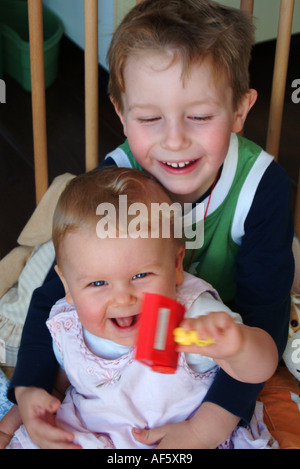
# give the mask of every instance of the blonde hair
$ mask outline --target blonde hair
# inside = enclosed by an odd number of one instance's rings
[[[55,249],[57,262],[60,266],[61,256],[61,248],[63,240],[68,233],[73,232],[81,228],[95,228],[95,237],[96,235],[96,226],[101,217],[96,212],[97,207],[103,203],[109,203],[115,208],[117,216],[117,231],[124,228],[118,226],[119,206],[119,198],[122,194],[127,196],[127,206],[139,202],[143,203],[151,212],[151,203],[167,203],[169,207],[173,203],[163,188],[152,176],[145,172],[129,168],[121,168],[113,166],[89,172],[76,177],[69,182],[59,198],[53,217],[53,222],[52,237]],[[148,228],[151,229],[151,216],[148,219]],[[170,237],[174,239],[172,228],[170,231]],[[178,238],[175,242],[182,243],[182,239]],[[171,214],[170,223],[175,223]],[[132,217],[128,216],[127,220],[128,225]]]
[[[233,8],[226,7],[210,0],[146,0],[134,7],[125,17],[114,33],[107,56],[110,73],[108,89],[111,98],[121,113],[123,110],[122,95],[125,91],[123,73],[127,58],[131,56],[147,52],[164,52],[171,49],[174,53],[174,60],[179,58],[182,63],[182,79],[188,75],[191,65],[198,63],[205,59],[211,59],[216,76],[221,71],[226,73],[233,91],[233,105],[235,110],[243,95],[249,90],[249,64],[251,56],[251,49],[254,42],[254,28],[252,18],[247,12]]]

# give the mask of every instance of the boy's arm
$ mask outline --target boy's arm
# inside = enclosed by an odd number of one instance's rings
[[[266,171],[258,188],[245,224],[245,233],[236,261],[237,278],[236,301],[235,309],[241,314],[244,323],[249,326],[258,327],[268,332],[276,343],[280,360],[286,345],[290,312],[290,291],[294,274],[294,261],[291,248],[294,231],[290,205],[289,179],[277,163],[273,162]],[[204,400],[220,406],[239,417],[245,425],[250,422],[258,395],[263,388],[263,384],[251,384],[243,383],[233,379],[220,368]]]
[[[244,225],[244,235],[242,239],[242,243],[236,258],[236,272],[237,284],[235,301],[237,310],[242,316],[244,324],[255,327],[260,327],[269,333],[277,345],[280,359],[286,346],[290,313],[290,293],[294,276],[294,260],[292,250],[292,244],[294,233],[293,219],[290,207],[290,182],[283,170],[277,163],[273,162],[269,167],[261,181]]]
[[[222,408],[209,402],[205,402],[198,410],[192,419],[172,424],[168,424],[154,429],[140,429],[134,428],[132,432],[135,439],[143,444],[150,445],[158,443],[157,449],[215,449],[227,439],[239,422],[239,418]]]
[[[62,284],[54,269],[55,261],[45,280],[43,285],[35,290],[32,296],[23,330],[21,342],[14,374],[11,380],[7,394],[10,401],[16,403],[14,388],[18,386],[32,386],[44,389],[51,394],[58,367],[57,362],[54,356],[51,337],[46,325],[46,320],[48,319],[51,308],[57,301],[65,295],[65,292]],[[116,163],[112,157],[108,157],[99,165],[97,169],[101,169],[102,167],[116,165]]]
[[[14,392],[14,388],[18,386],[32,386],[44,389],[51,394],[57,371],[58,365],[53,352],[52,344],[52,340],[46,324],[52,306],[58,299],[64,296],[64,291],[62,283],[52,267],[42,287],[35,290],[33,294],[24,326],[16,367],[8,391],[8,397],[12,402],[16,403]]]

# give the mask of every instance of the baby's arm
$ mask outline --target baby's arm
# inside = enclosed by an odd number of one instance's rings
[[[184,320],[181,326],[187,331],[196,330],[200,339],[206,340],[210,336],[215,342],[207,346],[199,347],[197,345],[183,346],[179,347],[180,351],[190,353],[196,353],[213,358],[216,362],[227,374],[240,381],[250,383],[259,383],[264,381],[273,375],[278,364],[278,355],[277,348],[274,341],[268,333],[261,329],[247,326],[242,324],[237,324],[231,316],[225,312],[217,311],[204,316]]]
[[[227,312],[218,311],[202,317],[186,319],[181,325],[186,330],[196,330],[201,339],[205,340],[209,337],[213,339],[215,343],[201,347],[194,345],[179,347],[180,351],[205,355],[214,359],[226,372],[236,379],[247,382],[264,380],[266,376],[271,375],[276,369],[278,357],[277,348],[270,336],[262,330],[245,326],[241,324],[237,324]],[[238,425],[240,418],[213,402],[204,402],[190,420],[166,425],[156,428],[147,430],[134,428],[132,432],[135,439],[146,445],[158,443],[158,449],[196,449],[215,449],[230,436],[234,429]],[[263,355],[264,360],[260,360]]]

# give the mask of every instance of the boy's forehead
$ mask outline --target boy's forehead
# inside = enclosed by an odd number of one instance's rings
[[[143,96],[146,90],[145,86],[137,87],[136,83],[140,80],[146,81],[150,87],[154,88],[154,93],[159,90],[151,79],[159,78],[161,85],[164,72],[169,73],[169,79],[167,83],[167,87],[170,91],[173,84],[178,83],[183,90],[186,89],[188,84],[192,82],[196,83],[195,90],[200,90],[202,84],[207,84],[206,89],[222,89],[222,95],[226,88],[231,88],[230,80],[225,70],[220,68],[215,65],[211,57],[206,57],[193,62],[186,66],[180,55],[171,50],[154,52],[149,51],[143,56],[139,54],[128,57],[125,64],[123,76],[124,78],[124,89],[123,98],[127,101],[128,93],[130,94],[131,98],[134,102],[134,107],[143,106],[144,102],[139,103],[138,96]],[[130,111],[132,104],[127,102]]]
[[[215,64],[212,56],[208,55],[204,56],[200,56],[195,60],[188,62],[181,56],[180,52],[175,49],[170,48],[164,50],[154,51],[150,50],[142,53],[136,53],[128,56],[124,63],[123,74],[124,78],[133,70],[140,70],[141,68],[148,69],[148,71],[159,72],[163,72],[176,65],[180,71],[180,75],[183,82],[193,73],[193,71],[204,67],[211,72],[214,77],[218,78],[226,76],[228,79],[226,70]]]

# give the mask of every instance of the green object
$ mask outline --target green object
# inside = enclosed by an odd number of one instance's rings
[[[2,61],[1,58],[1,48],[0,51],[0,78],[1,76],[1,71],[10,75],[27,91],[31,91],[30,56],[28,14],[28,8],[27,1],[7,0],[0,0],[0,38],[0,48],[2,41]],[[55,14],[45,7],[43,7],[44,54],[45,80],[45,88],[49,87],[56,79],[58,68],[58,57],[60,40],[63,34],[63,27],[61,21]]]

